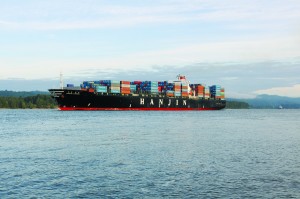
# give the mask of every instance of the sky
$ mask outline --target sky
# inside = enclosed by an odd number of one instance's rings
[[[50,88],[55,88],[59,86],[59,74],[63,73],[65,83],[73,83],[78,85],[85,80],[113,79],[118,80],[175,80],[178,74],[185,74],[191,83],[202,83],[208,85],[218,84],[225,87],[226,97],[239,98],[250,98],[260,94],[269,94],[300,98],[300,0],[160,0],[84,0],[25,0],[0,0],[0,90],[30,91],[35,90],[45,91]]]

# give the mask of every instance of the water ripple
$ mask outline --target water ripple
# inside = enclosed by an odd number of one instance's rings
[[[235,110],[196,112],[62,112],[54,110],[0,110],[0,198],[186,198],[300,198],[300,158],[299,110]]]

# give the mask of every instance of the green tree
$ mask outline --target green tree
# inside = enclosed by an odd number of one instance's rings
[[[231,101],[227,101],[226,104],[226,108],[229,109],[249,109],[249,104],[245,102]]]
[[[18,100],[15,98],[12,97],[8,98],[9,100],[8,99],[9,107],[10,108],[14,109],[18,108]]]

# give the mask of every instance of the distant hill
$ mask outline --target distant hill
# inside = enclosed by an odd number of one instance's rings
[[[49,92],[37,91],[28,91],[30,92],[24,91],[11,91],[3,90],[5,91],[0,91],[0,97],[26,97],[40,95],[50,95],[50,93]]]
[[[239,101],[230,100],[226,100],[226,109],[249,109],[250,107],[250,105],[248,103]]]
[[[256,108],[265,109],[263,108],[270,109],[277,109],[281,107],[285,109],[296,109],[300,108],[300,98],[293,98],[280,96],[272,95],[258,95],[256,98],[252,99],[236,99],[232,98],[227,100],[230,101],[234,101],[245,102],[249,104],[250,106],[250,108]]]

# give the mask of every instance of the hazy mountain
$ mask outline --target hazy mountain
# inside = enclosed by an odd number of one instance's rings
[[[288,109],[295,108],[300,108],[300,98],[293,98],[280,96],[272,95],[258,95],[256,98],[252,99],[233,99],[235,98],[228,99],[226,100],[233,101],[238,101],[245,102],[249,104],[251,108],[274,108],[276,109],[281,107],[284,108]]]
[[[40,94],[41,95],[47,95],[51,94],[49,92],[39,91],[28,91],[30,92],[26,91],[11,91],[3,90],[5,91],[0,91],[0,96],[5,97],[22,97],[35,96]]]

